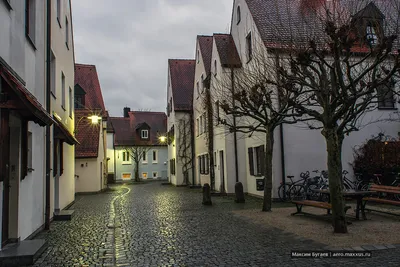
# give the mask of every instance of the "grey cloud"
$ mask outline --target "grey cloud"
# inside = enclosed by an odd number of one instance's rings
[[[72,5],[76,62],[96,65],[106,106],[112,116],[121,116],[123,107],[127,105],[133,109],[150,109],[154,111],[165,111],[166,101],[167,73],[167,58],[194,58],[196,34],[211,34],[215,32],[228,32],[233,0],[133,0],[120,0],[116,1],[102,0],[73,0]]]

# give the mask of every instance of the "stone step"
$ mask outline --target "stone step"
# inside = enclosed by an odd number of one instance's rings
[[[18,243],[14,243],[6,245],[0,252],[0,266],[5,266],[9,267],[33,265],[36,260],[37,260],[47,247],[47,242],[43,239],[35,239],[33,240],[25,240]]]
[[[56,221],[67,221],[71,220],[74,213],[74,210],[62,210],[60,211],[54,212],[54,215],[53,220]]]

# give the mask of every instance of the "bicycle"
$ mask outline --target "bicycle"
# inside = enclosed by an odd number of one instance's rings
[[[289,176],[286,177],[291,181],[288,183],[282,183],[281,181],[281,184],[278,188],[278,196],[280,200],[281,201],[290,200],[292,199],[291,195],[291,191],[295,190],[291,188],[295,187],[300,184],[303,179],[309,176],[309,172],[305,172],[307,173],[301,173],[300,176],[301,179],[296,181],[293,181],[294,176],[289,175]]]

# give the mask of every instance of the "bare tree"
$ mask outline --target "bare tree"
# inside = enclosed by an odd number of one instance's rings
[[[192,127],[190,118],[190,114],[185,114],[184,117],[179,120],[178,125],[178,131],[179,139],[177,144],[178,160],[182,166],[182,171],[184,178],[183,184],[188,185],[190,184],[189,177],[189,173],[192,169],[194,164],[194,160],[192,150],[192,139],[191,141],[192,133]]]
[[[226,127],[228,128],[228,132],[237,132],[246,134],[250,137],[257,133],[266,143],[265,149],[260,150],[259,156],[261,163],[257,172],[264,177],[264,195],[262,211],[271,211],[272,199],[272,166],[274,139],[274,132],[277,127],[284,123],[295,123],[297,115],[291,103],[296,102],[297,94],[285,89],[277,82],[279,73],[277,71],[279,63],[275,58],[270,58],[267,54],[265,49],[256,49],[252,51],[251,58],[246,68],[236,69],[232,67],[225,69],[224,75],[215,78],[213,84],[214,89],[212,93],[213,102],[218,104],[215,108],[217,120]],[[218,114],[220,108],[223,110],[224,114]]]
[[[400,65],[397,34],[399,33],[399,0],[375,1],[377,5],[361,0],[355,1],[332,1],[306,6],[301,20],[295,21],[290,28],[286,27],[285,34],[290,33],[290,38],[284,43],[280,43],[279,50],[285,54],[279,58],[281,63],[278,69],[277,84],[298,97],[289,99],[289,104],[305,117],[314,121],[306,124],[312,129],[320,129],[326,141],[329,178],[329,187],[331,198],[334,232],[346,234],[347,230],[342,193],[342,146],[345,136],[354,131],[358,131],[364,124],[363,119],[365,113],[376,109],[380,106],[387,108],[394,108],[394,90]],[[391,118],[387,117],[369,119],[368,123]],[[283,34],[277,26],[275,34],[279,35]]]
[[[143,155],[146,154],[147,156],[147,152],[152,148],[151,146],[151,142],[149,141],[147,145],[146,143],[139,145],[127,146],[123,148],[126,152],[128,152],[134,163],[134,176],[135,182],[139,182],[140,181],[139,172],[140,166],[140,162],[143,158]]]

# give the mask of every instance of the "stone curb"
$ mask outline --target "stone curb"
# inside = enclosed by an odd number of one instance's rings
[[[388,244],[382,245],[376,244],[374,245],[365,245],[350,247],[335,247],[327,246],[322,249],[327,250],[332,252],[343,251],[355,252],[372,251],[377,251],[400,248],[400,244]]]

